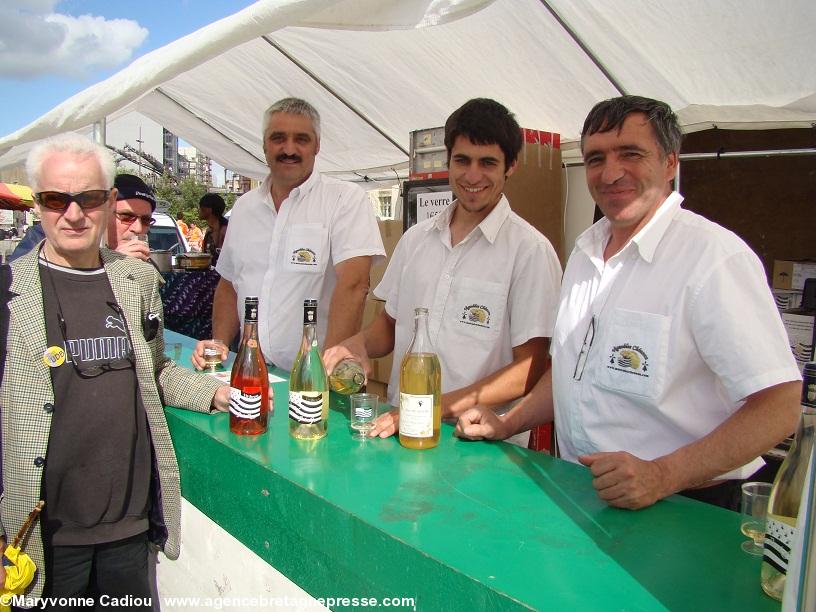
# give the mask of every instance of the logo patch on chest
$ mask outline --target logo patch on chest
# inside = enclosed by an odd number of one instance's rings
[[[475,304],[472,304],[464,307],[460,318],[460,322],[470,325],[486,328],[490,328],[491,324],[490,320],[491,316],[490,310],[487,306]]]
[[[613,347],[607,363],[607,368],[613,370],[628,374],[650,378],[649,367],[649,360],[648,356],[642,348],[635,345],[624,344]]]
[[[317,256],[313,250],[306,248],[298,248],[293,251],[291,258],[292,263],[298,265],[302,265],[317,266]]]

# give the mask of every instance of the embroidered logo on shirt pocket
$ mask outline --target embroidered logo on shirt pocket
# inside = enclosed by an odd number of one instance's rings
[[[329,251],[328,238],[328,232],[324,227],[318,224],[297,224],[289,228],[286,244],[286,261],[288,269],[299,273],[320,273],[325,270]]]
[[[595,358],[601,360],[597,367],[597,383],[609,389],[656,399],[661,394],[667,362],[668,340],[671,321],[671,317],[652,313],[615,309],[605,323],[608,327],[603,340],[604,349]]]
[[[496,332],[501,327],[504,314],[507,292],[507,288],[503,284],[471,278],[461,278],[455,283],[452,293],[452,303],[457,322],[456,327],[463,331],[468,330],[474,333]]]

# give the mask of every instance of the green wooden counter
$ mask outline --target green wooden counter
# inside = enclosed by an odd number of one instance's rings
[[[638,512],[610,508],[596,497],[587,468],[500,442],[466,442],[452,437],[452,427],[443,424],[441,445],[428,451],[406,451],[395,438],[357,442],[351,439],[346,410],[332,408],[327,438],[312,442],[295,441],[288,435],[287,384],[274,384],[275,412],[266,435],[246,439],[229,433],[227,414],[204,415],[168,407],[167,414],[179,461],[184,497],[265,560],[313,596],[416,597],[417,610],[718,610],[750,611],[779,610],[779,605],[762,594],[759,584],[759,559],[740,551],[739,514],[676,496]],[[181,363],[189,363],[189,349],[185,348]],[[180,337],[168,332],[168,342]]]

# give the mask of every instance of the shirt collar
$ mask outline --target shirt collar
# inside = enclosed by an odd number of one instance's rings
[[[500,229],[511,212],[509,202],[504,194],[502,194],[500,200],[486,218],[477,226],[489,243],[493,244]],[[433,229],[440,231],[444,231],[448,229],[450,225],[455,207],[458,206],[458,200],[454,200],[454,202],[438,215],[435,217],[434,222],[429,225],[426,231]]]
[[[637,233],[617,255],[634,248],[645,261],[650,263],[661,240],[680,207],[684,197],[674,190],[660,205],[654,215],[644,227],[640,229]],[[577,238],[575,247],[584,252],[591,258],[603,258],[603,252],[611,235],[611,224],[606,218],[602,218]]]
[[[300,185],[292,189],[287,199],[291,198],[296,199],[302,198],[310,192],[319,181],[319,174],[314,168],[308,178]],[[271,194],[272,180],[271,174],[268,174],[262,184],[262,188],[265,201],[271,208],[275,208],[273,199]]]

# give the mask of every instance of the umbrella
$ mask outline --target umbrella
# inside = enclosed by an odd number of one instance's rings
[[[0,592],[0,612],[9,612],[13,595],[22,595],[25,589],[32,581],[37,567],[29,556],[21,551],[20,544],[46,502],[40,500],[30,514],[28,518],[19,531],[11,544],[7,546],[3,554],[2,561],[6,574],[5,582]]]
[[[31,188],[24,185],[0,182],[0,209],[26,211],[31,208],[33,201],[33,196]]]

